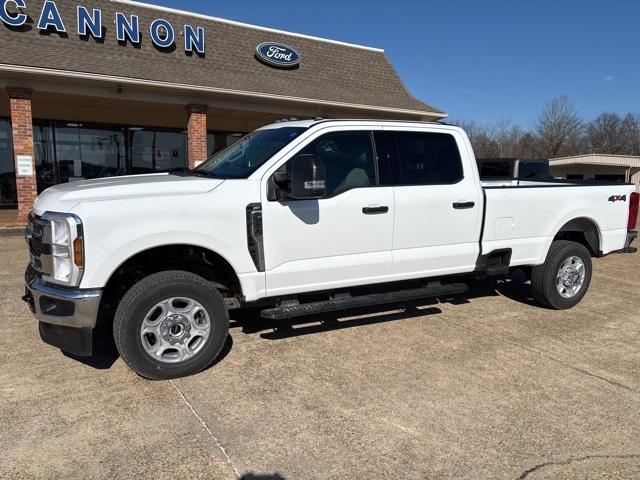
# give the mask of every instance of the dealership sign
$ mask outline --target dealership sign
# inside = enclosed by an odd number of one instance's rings
[[[75,25],[77,35],[84,38],[91,36],[97,39],[103,39],[103,17],[101,9],[88,9],[82,6],[77,6],[76,11]],[[62,17],[55,2],[51,0],[45,0],[38,14],[37,29],[43,31],[67,34],[67,23],[72,20]],[[127,15],[117,11],[114,19],[117,41],[123,43],[129,42],[138,45],[141,41],[141,27],[138,15]],[[25,10],[27,6],[25,0],[2,0],[2,8],[0,8],[0,20],[9,27],[18,28],[24,26],[28,19]],[[154,45],[162,49],[174,47],[176,34],[174,26],[167,20],[159,18],[152,21],[148,27],[150,37]],[[185,52],[205,53],[205,33],[203,27],[194,27],[185,23],[182,31],[183,35]]]
[[[256,50],[256,54],[259,60],[269,65],[284,68],[290,68],[296,66],[300,62],[301,56],[297,51],[287,45],[271,42],[264,42],[257,46]]]

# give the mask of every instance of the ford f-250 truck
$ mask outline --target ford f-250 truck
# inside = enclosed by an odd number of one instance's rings
[[[631,252],[639,200],[631,184],[595,184],[561,181],[533,181],[481,182],[470,143],[462,129],[441,124],[394,121],[319,120],[278,123],[257,130],[188,173],[143,175],[82,181],[48,188],[35,200],[26,233],[31,257],[26,274],[26,300],[38,319],[42,340],[77,355],[90,355],[97,319],[105,312],[112,312],[114,341],[124,361],[141,376],[162,380],[201,371],[215,360],[228,336],[228,309],[259,305],[265,318],[278,319],[368,305],[463,294],[467,288],[464,275],[504,275],[518,267],[528,272],[533,295],[543,306],[562,310],[576,305],[588,290],[592,272],[592,258],[615,252]]]

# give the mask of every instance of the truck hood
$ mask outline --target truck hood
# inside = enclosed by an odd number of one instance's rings
[[[33,210],[37,214],[41,214],[46,211],[68,211],[78,203],[107,200],[145,197],[201,194],[212,190],[219,186],[224,180],[192,176],[180,176],[163,173],[157,174],[123,176],[79,181],[55,185],[41,193],[34,202]]]

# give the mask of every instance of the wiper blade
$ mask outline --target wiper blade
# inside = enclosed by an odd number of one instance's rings
[[[218,178],[213,174],[209,172],[202,170],[191,170],[190,173],[191,175],[209,178]]]

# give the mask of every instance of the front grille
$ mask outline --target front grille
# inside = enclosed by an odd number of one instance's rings
[[[51,273],[44,266],[43,260],[47,263],[46,260],[51,255],[50,232],[50,226],[49,222],[42,220],[39,216],[30,214],[26,234],[30,257],[30,263],[38,272],[45,273]]]

